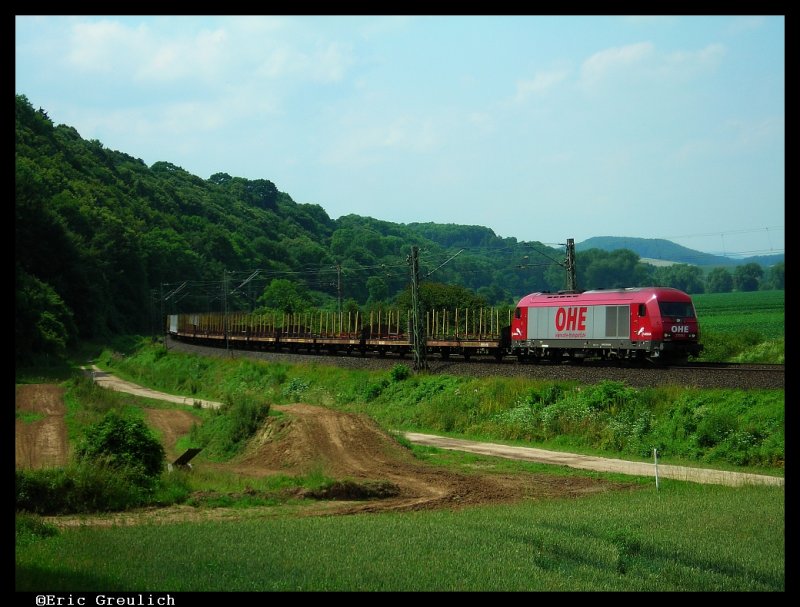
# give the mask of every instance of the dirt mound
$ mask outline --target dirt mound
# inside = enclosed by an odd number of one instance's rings
[[[408,451],[395,441],[367,417],[305,404],[295,404],[282,406],[274,405],[273,409],[285,414],[280,417],[271,417],[259,433],[253,437],[245,453],[233,464],[240,473],[260,476],[275,472],[294,474],[306,474],[313,471],[320,471],[332,477],[347,476],[358,478],[369,478],[373,472],[399,462],[410,463],[413,459]]]
[[[33,469],[63,466],[68,462],[69,454],[67,435],[64,418],[66,411],[63,400],[64,390],[60,386],[52,384],[27,384],[16,386],[15,397],[16,412],[22,417],[15,420],[15,467]]]
[[[615,488],[615,483],[582,477],[560,477],[545,475],[464,474],[425,464],[414,458],[411,453],[367,417],[304,404],[274,407],[283,413],[283,417],[272,418],[252,440],[246,453],[225,466],[240,475],[258,477],[278,473],[299,475],[317,471],[336,479],[347,479],[356,483],[343,482],[342,487],[355,486],[362,487],[377,483],[392,487],[394,491],[383,494],[384,499],[372,499],[367,503],[343,505],[341,512],[393,510],[410,510],[484,503],[499,503],[528,498],[578,495]],[[358,499],[355,493],[342,490],[327,497],[334,499]]]

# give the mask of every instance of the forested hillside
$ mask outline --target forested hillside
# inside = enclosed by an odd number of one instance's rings
[[[449,302],[460,296],[491,304],[507,304],[532,291],[565,288],[564,249],[499,237],[486,227],[427,223],[398,224],[350,214],[333,220],[319,204],[299,204],[267,179],[250,180],[218,172],[205,180],[163,160],[148,167],[142,160],[106,148],[98,140],[85,140],[70,126],[53,124],[44,109],[34,109],[24,95],[16,95],[15,284],[16,290],[15,338],[18,360],[40,353],[60,353],[71,341],[128,332],[153,330],[165,312],[221,310],[224,302],[230,308],[336,306],[340,300],[351,306],[381,306],[403,295],[409,284],[408,256],[412,245],[420,247],[421,276],[427,287],[423,294],[436,294]],[[685,265],[656,269],[640,262],[635,252],[590,250],[577,255],[578,284],[581,289],[667,284],[695,293],[704,291],[704,277],[697,267]]]

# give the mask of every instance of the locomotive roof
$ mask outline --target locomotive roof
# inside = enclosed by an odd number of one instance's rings
[[[660,299],[670,295],[680,301],[690,301],[689,295],[680,290],[668,287],[629,287],[631,288],[599,289],[580,292],[559,292],[555,293],[543,292],[537,292],[526,295],[520,301],[518,305],[534,301],[541,302],[545,300],[565,302],[589,300],[596,303],[603,301],[644,301],[653,297]]]

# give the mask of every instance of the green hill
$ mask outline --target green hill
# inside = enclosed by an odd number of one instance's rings
[[[706,253],[687,248],[665,239],[654,239],[623,237],[604,236],[593,237],[576,244],[576,251],[583,251],[595,248],[611,252],[620,249],[628,249],[638,254],[641,258],[650,260],[677,263],[691,264],[703,267],[733,267],[750,263],[757,263],[765,267],[770,267],[776,263],[784,261],[784,255],[756,256],[738,259]]]

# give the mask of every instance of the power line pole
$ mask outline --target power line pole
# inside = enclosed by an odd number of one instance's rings
[[[163,339],[165,350],[168,350],[167,341],[167,331],[166,320],[164,312],[164,303],[165,303],[163,291],[163,287],[164,283],[162,281],[160,284],[160,321],[162,325],[163,335]]]
[[[568,292],[577,292],[577,285],[575,263],[575,250],[574,239],[568,238],[566,246],[566,260],[565,264],[567,289]]]
[[[410,259],[412,280],[412,321],[414,364],[414,370],[427,370],[428,366],[426,358],[427,348],[424,324],[422,318],[422,309],[419,291],[419,250],[417,246],[412,246]]]
[[[228,323],[228,274],[226,270],[223,270],[223,286],[222,284],[223,292],[223,329],[226,346],[226,351],[230,354],[229,330]]]
[[[342,301],[341,278],[341,266],[338,262],[336,265],[337,273],[337,284],[338,306],[338,312],[341,317],[342,310]]]
[[[157,343],[159,330],[158,327],[158,321],[157,319],[159,312],[157,305],[159,295],[157,289],[150,289],[149,306],[149,316],[151,340],[153,344]]]

